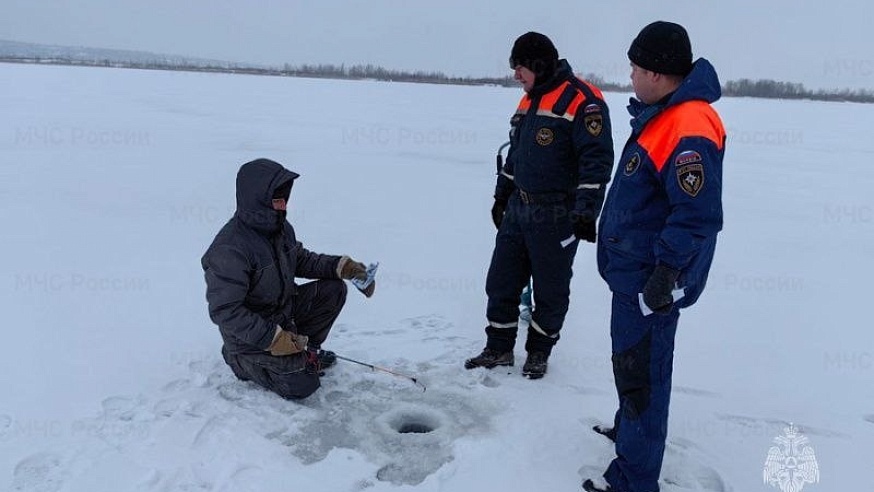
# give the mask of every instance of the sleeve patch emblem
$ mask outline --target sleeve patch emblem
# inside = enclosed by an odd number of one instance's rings
[[[584,114],[598,113],[601,112],[601,107],[597,104],[588,104],[584,109]]]
[[[641,160],[639,153],[634,153],[632,157],[627,161],[624,167],[624,173],[626,176],[630,176],[635,173],[640,166]]]
[[[542,146],[547,146],[553,143],[554,139],[554,134],[552,130],[548,128],[540,128],[535,137],[537,143]]]
[[[704,173],[704,166],[700,163],[677,166],[677,177],[681,188],[684,192],[692,197],[696,197],[697,195],[703,187],[705,178]]]
[[[600,112],[586,115],[584,120],[584,124],[587,130],[593,137],[597,137],[600,135],[603,128],[603,118]]]

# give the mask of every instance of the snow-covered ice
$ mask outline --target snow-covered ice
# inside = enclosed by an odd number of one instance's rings
[[[483,347],[484,281],[494,237],[490,216],[495,150],[503,143],[519,89],[444,86],[0,64],[0,223],[3,227],[0,270],[5,355],[0,360],[0,490],[52,492],[325,490],[330,491],[578,490],[582,479],[600,475],[613,455],[610,443],[589,428],[610,420],[616,405],[609,354],[609,293],[596,272],[593,247],[581,245],[575,265],[570,314],[545,379],[529,382],[515,369],[464,371],[462,361]],[[868,314],[874,253],[873,106],[728,98],[717,104],[730,134],[724,174],[725,222],[708,288],[698,304],[680,316],[668,447],[662,477],[663,491],[775,491],[761,479],[767,452],[791,421],[815,449],[822,479],[803,490],[870,490],[874,481],[866,471],[874,446],[874,334]],[[271,157],[303,175],[294,188],[289,215],[307,248],[380,263],[376,294],[369,300],[353,291],[325,348],[420,378],[427,391],[408,381],[341,361],[327,373],[320,390],[305,402],[289,402],[233,377],[219,355],[220,337],[207,316],[199,257],[234,208],[234,177],[239,164],[256,157]],[[628,134],[624,94],[609,94],[618,154]],[[428,433],[400,433],[408,425],[433,429]]]

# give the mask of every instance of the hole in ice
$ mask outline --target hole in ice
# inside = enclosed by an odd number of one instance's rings
[[[413,413],[400,413],[390,420],[390,427],[400,434],[429,434],[441,426],[438,417],[419,412]]]
[[[404,434],[412,433],[417,434],[422,434],[432,432],[434,429],[427,425],[416,422],[410,422],[402,425],[398,430],[399,433]]]

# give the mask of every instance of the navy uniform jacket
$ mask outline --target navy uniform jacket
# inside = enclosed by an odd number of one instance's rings
[[[497,200],[506,201],[516,188],[532,194],[566,194],[573,205],[573,211],[592,220],[596,220],[602,206],[606,185],[609,181],[614,157],[609,113],[600,91],[594,86],[575,77],[568,63],[562,59],[556,74],[549,80],[535,87],[523,97],[511,121],[510,141],[511,145],[505,164],[498,178],[495,194]]]
[[[685,288],[685,297],[677,303],[679,307],[689,306],[697,300],[705,285],[714,253],[717,235],[723,226],[722,191],[722,167],[726,132],[719,117],[710,104],[720,98],[721,92],[716,71],[706,59],[699,59],[681,85],[666,101],[648,106],[632,98],[630,107],[632,134],[617,165],[616,175],[605,203],[599,226],[598,256],[599,270],[612,291],[637,296],[657,264],[664,264],[680,271],[679,286]]]

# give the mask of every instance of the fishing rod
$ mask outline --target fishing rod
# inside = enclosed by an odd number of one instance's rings
[[[385,368],[339,355],[335,354],[336,358],[342,360],[367,367],[374,371],[378,371],[383,372],[406,379],[423,388],[423,391],[427,391],[425,385],[419,382],[417,378]]]

